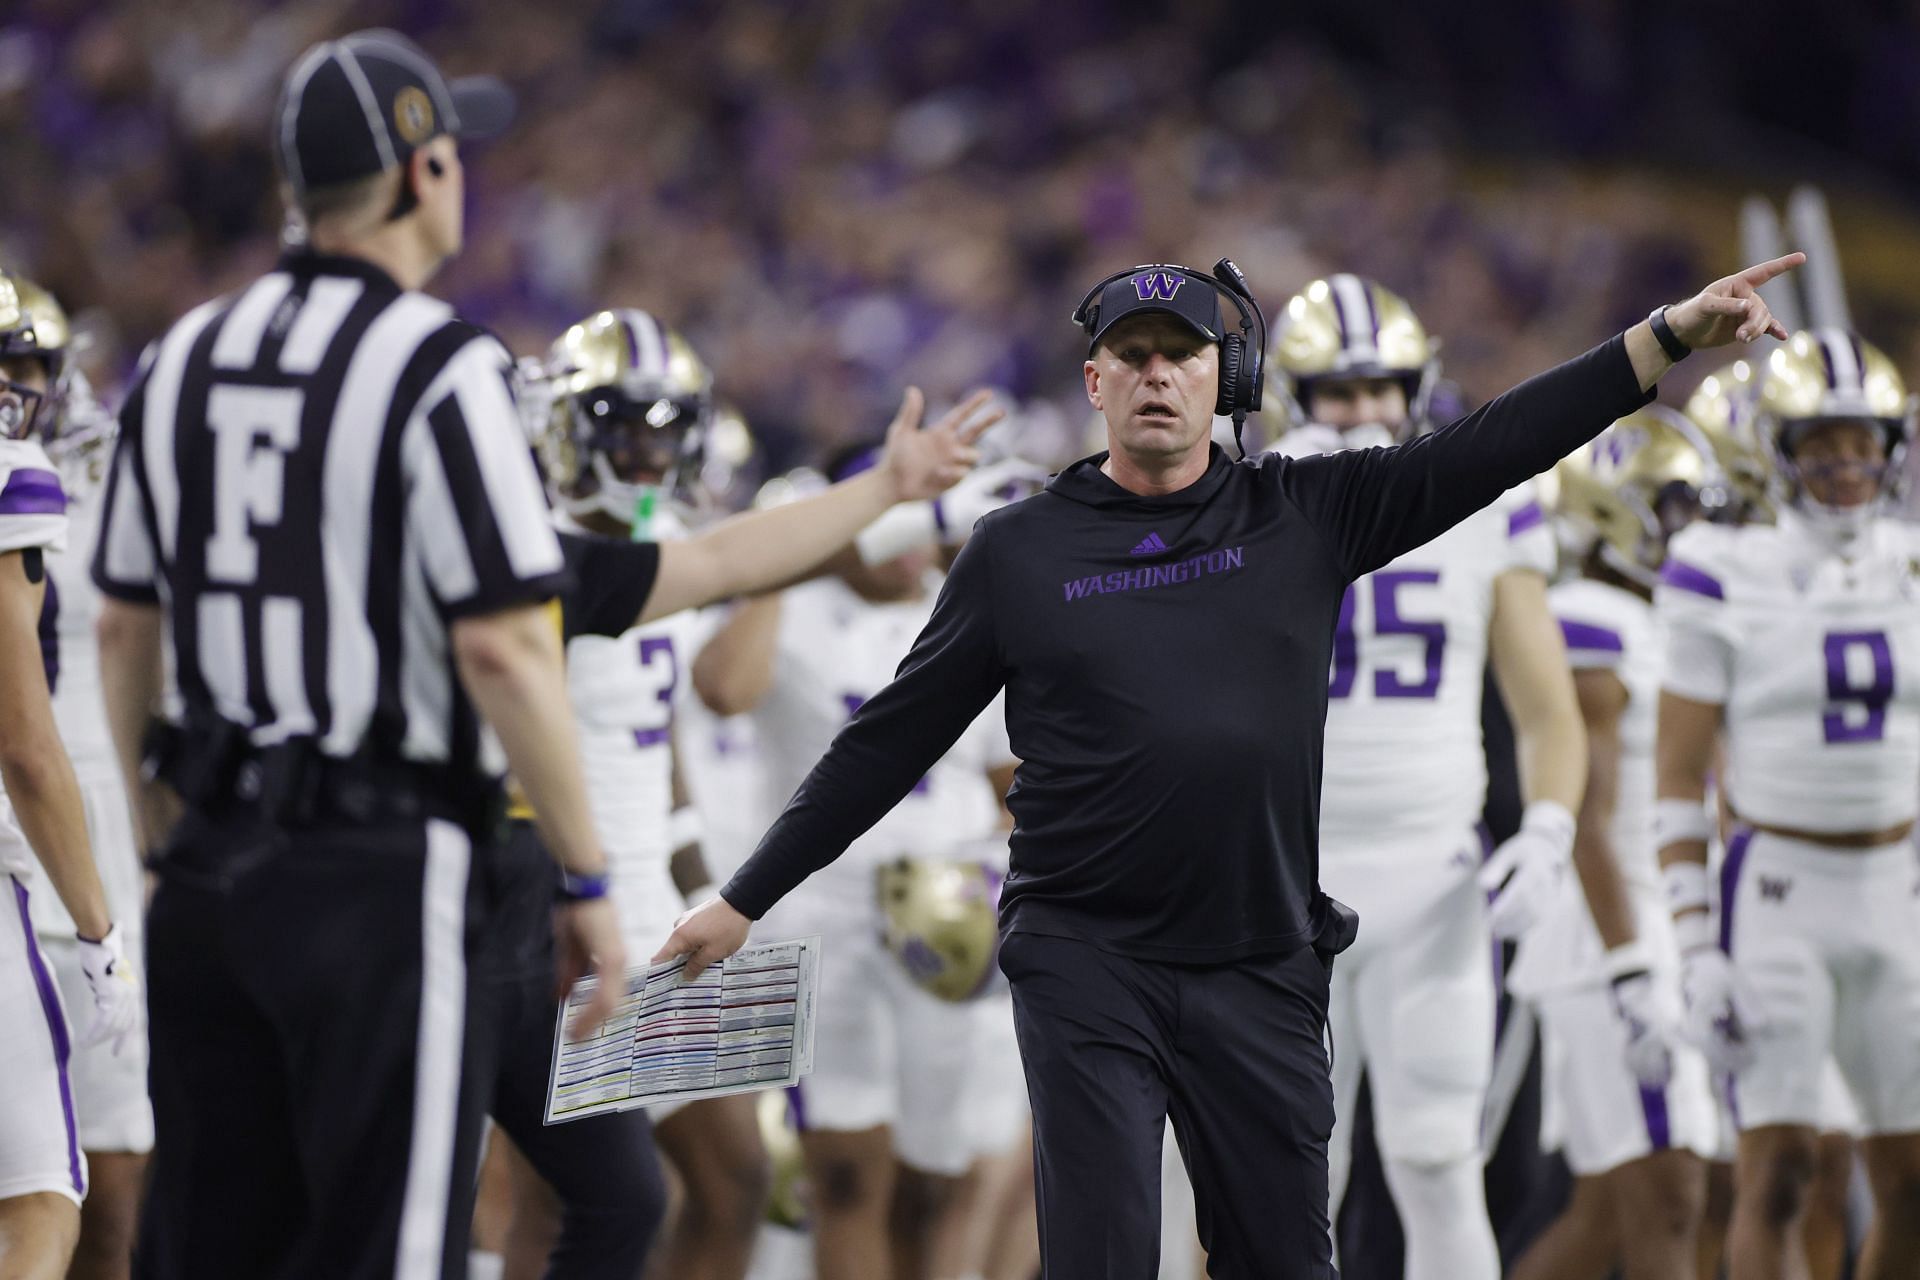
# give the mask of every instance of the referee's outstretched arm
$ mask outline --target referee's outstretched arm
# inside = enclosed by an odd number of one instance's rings
[[[805,499],[774,508],[735,516],[693,537],[660,544],[658,577],[640,616],[641,623],[732,597],[777,589],[812,576],[886,510],[898,503],[934,499],[964,476],[977,460],[974,442],[1005,415],[990,405],[990,392],[978,390],[923,431],[919,426],[925,402],[918,388],[909,388],[888,431],[880,465]]]

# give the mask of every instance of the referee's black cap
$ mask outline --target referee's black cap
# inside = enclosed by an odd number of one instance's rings
[[[503,131],[512,121],[516,104],[511,90],[494,77],[464,77],[448,81],[416,43],[389,29],[368,29],[310,47],[289,72],[274,117],[276,160],[295,195],[378,174],[405,162],[417,148],[441,133],[464,139],[491,137]]]

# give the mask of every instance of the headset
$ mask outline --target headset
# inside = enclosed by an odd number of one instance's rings
[[[1221,258],[1209,276],[1179,264],[1163,263],[1139,265],[1110,275],[1092,286],[1075,309],[1071,319],[1091,336],[1099,326],[1099,297],[1110,284],[1142,273],[1157,270],[1174,270],[1190,279],[1207,284],[1231,301],[1240,315],[1239,332],[1221,334],[1219,384],[1214,413],[1232,418],[1236,445],[1244,459],[1245,453],[1240,434],[1246,414],[1261,407],[1267,334],[1266,320],[1240,268],[1229,258]]]

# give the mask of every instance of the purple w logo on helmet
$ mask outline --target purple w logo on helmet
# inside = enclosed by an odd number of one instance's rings
[[[1186,280],[1184,276],[1168,271],[1155,271],[1136,276],[1131,279],[1140,301],[1172,301]]]

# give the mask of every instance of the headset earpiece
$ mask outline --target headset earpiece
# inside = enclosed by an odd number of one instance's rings
[[[1226,334],[1221,337],[1220,348],[1218,390],[1215,413],[1224,416],[1232,416],[1242,405],[1242,376],[1245,357],[1245,338],[1239,334]]]

